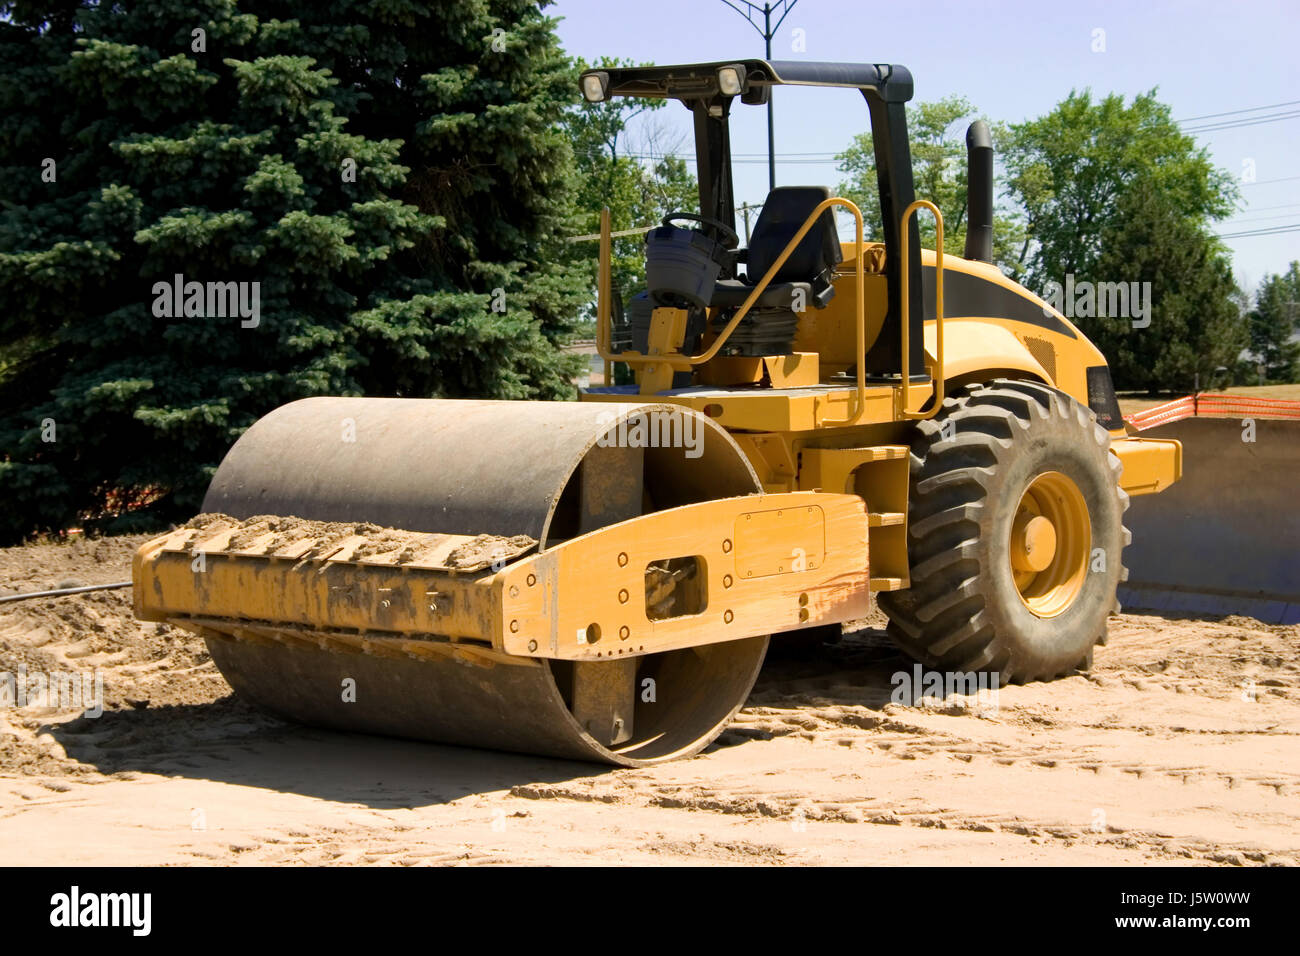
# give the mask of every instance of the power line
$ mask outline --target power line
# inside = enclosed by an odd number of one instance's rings
[[[1224,239],[1283,234],[1294,232],[1300,232],[1300,223],[1292,223],[1287,225],[1250,230],[1232,233],[1221,233],[1217,236]]]
[[[1227,225],[1241,223],[1254,222],[1292,218],[1297,214],[1293,212],[1289,212],[1276,215],[1268,216],[1247,217],[1243,218],[1235,217],[1233,219],[1223,220],[1222,224]]]
[[[840,163],[837,154],[825,153],[820,154],[780,153],[776,155],[777,162],[788,164],[823,165]],[[732,164],[767,164],[768,160],[766,154],[732,154]],[[690,157],[677,154],[656,155],[632,153],[623,153],[626,158],[651,160],[671,157],[689,162]],[[823,158],[810,158],[819,156]]]
[[[1261,185],[1280,182],[1300,180],[1300,175],[1296,176],[1284,177],[1268,180],[1259,180],[1252,182],[1241,184],[1244,186],[1250,186]]]
[[[777,155],[788,156],[824,157],[834,155],[825,151],[815,151],[811,152],[784,152]],[[766,157],[766,153],[732,153],[732,157]]]
[[[1191,117],[1173,121],[1180,124],[1225,116],[1236,115],[1289,106],[1300,105],[1300,100],[1261,106]]]
[[[624,230],[614,231],[610,233],[610,238],[619,238],[645,234],[657,227],[654,225],[643,227],[638,227]],[[593,233],[569,237],[566,237],[565,241],[570,242],[593,241],[601,239],[601,233]]]
[[[1198,127],[1184,128],[1183,132],[1191,134],[1222,131],[1232,129],[1255,126],[1300,117],[1300,110],[1286,113],[1278,114],[1239,121],[1226,122],[1219,124],[1210,124]]]
[[[842,162],[842,153],[824,152],[791,152],[775,154],[771,157],[760,153],[732,153],[732,163],[740,165],[753,165],[770,164],[774,161],[789,165],[837,165]],[[1184,133],[1193,134],[1217,132],[1266,124],[1300,117],[1300,110],[1295,112],[1245,121],[1185,129]],[[631,152],[622,154],[628,158],[654,161],[672,157],[688,163],[692,157],[676,154],[652,154]],[[1252,185],[1294,180],[1300,177],[1284,177],[1279,179],[1265,180],[1242,185]]]
[[[820,159],[783,159],[778,156],[776,161],[780,164],[787,165],[838,165],[840,161],[834,158]],[[743,165],[762,164],[767,164],[767,159],[733,159],[733,164]]]
[[[1289,204],[1282,204],[1270,206],[1255,207],[1239,210],[1242,212],[1260,212],[1279,209],[1286,209],[1300,207],[1300,203],[1291,203]]]
[[[1208,123],[1184,129],[1186,133],[1214,132],[1229,129],[1253,126],[1292,119],[1300,117],[1300,110],[1288,110],[1283,112],[1261,116],[1244,116],[1239,120],[1230,120],[1214,123]],[[1181,126],[1196,121],[1226,116],[1233,116],[1287,107],[1300,106],[1300,100],[1297,100],[1187,118],[1172,121]],[[820,158],[830,159],[837,157],[840,153],[820,151],[784,152],[774,154],[781,157]],[[770,153],[732,153],[733,162],[754,157],[768,158]],[[626,154],[640,158],[649,158],[644,154]]]

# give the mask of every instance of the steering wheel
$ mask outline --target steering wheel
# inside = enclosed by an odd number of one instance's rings
[[[696,222],[715,229],[722,234],[724,241],[724,246],[729,249],[733,249],[739,245],[739,235],[730,227],[718,220],[686,212],[672,212],[663,218],[662,225],[667,226],[674,220],[687,220]]]

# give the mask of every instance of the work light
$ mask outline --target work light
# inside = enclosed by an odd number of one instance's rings
[[[609,79],[608,73],[601,71],[585,74],[582,78],[582,89],[584,97],[588,102],[595,103],[601,102],[606,99],[606,93]]]
[[[743,68],[737,65],[721,67],[718,71],[718,79],[720,92],[725,95],[732,96],[740,94],[743,88]]]

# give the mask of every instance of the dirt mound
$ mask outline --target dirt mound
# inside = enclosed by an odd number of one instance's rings
[[[0,773],[65,774],[86,778],[113,772],[113,759],[93,759],[133,746],[163,748],[179,746],[194,737],[193,730],[166,719],[181,709],[210,704],[232,694],[211,661],[202,640],[189,632],[165,625],[139,622],[133,616],[129,589],[19,602],[0,606]],[[0,549],[0,587],[14,593],[77,584],[106,583],[129,579],[131,556],[147,535]],[[116,713],[131,712],[138,731],[143,710],[159,714],[151,731],[126,739],[113,733]],[[70,758],[54,733],[56,729],[82,735],[81,759]],[[242,704],[232,705],[246,720],[267,721]],[[201,735],[211,739],[220,738],[221,726],[214,725]],[[103,745],[104,755],[91,753]]]
[[[260,553],[286,552],[292,548],[292,558],[303,560],[328,556],[339,549],[349,538],[364,537],[365,541],[353,547],[350,556],[352,560],[396,554],[399,563],[416,560],[437,550],[438,545],[447,540],[446,536],[384,527],[370,523],[318,521],[289,516],[264,515],[241,520],[220,513],[205,513],[195,517],[182,527],[200,531],[205,538],[230,532],[225,549],[236,551],[255,545]],[[521,555],[537,545],[537,540],[525,535],[510,537],[482,534],[456,546],[439,562],[446,567],[472,569]]]
[[[33,544],[22,547],[0,549],[0,595],[73,586],[107,583],[129,579],[132,556],[139,545],[151,536],[143,535],[86,539],[79,535],[66,542]]]

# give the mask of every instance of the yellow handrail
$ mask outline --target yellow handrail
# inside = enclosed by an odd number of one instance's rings
[[[817,207],[819,211],[825,206],[842,205],[853,214],[855,222],[855,245],[854,249],[855,277],[856,360],[855,365],[856,387],[853,412],[844,420],[823,420],[822,425],[827,426],[853,424],[865,411],[865,350],[865,314],[864,225],[862,215],[858,207],[847,199],[833,197]]]
[[[900,226],[900,275],[902,368],[900,417],[911,419],[926,419],[934,416],[944,401],[943,274],[944,225],[942,213],[936,205],[928,200],[918,199],[911,203],[903,213]],[[928,208],[936,219],[936,356],[934,365],[931,369],[931,378],[935,393],[930,411],[910,410],[910,351],[908,230],[907,225],[910,218],[920,208]]]
[[[847,424],[860,416],[865,404],[865,377],[863,356],[865,351],[865,301],[863,260],[864,224],[860,209],[851,200],[833,196],[818,204],[742,304],[709,348],[703,354],[686,356],[643,355],[635,352],[614,353],[610,352],[609,329],[612,319],[609,313],[609,218],[607,209],[602,212],[598,296],[597,350],[606,363],[620,361],[630,364],[647,364],[667,361],[695,365],[703,364],[715,357],[734,330],[770,284],[777,273],[823,213],[834,206],[842,206],[850,211],[855,221],[856,328],[858,362],[854,413],[847,419],[824,424]]]

